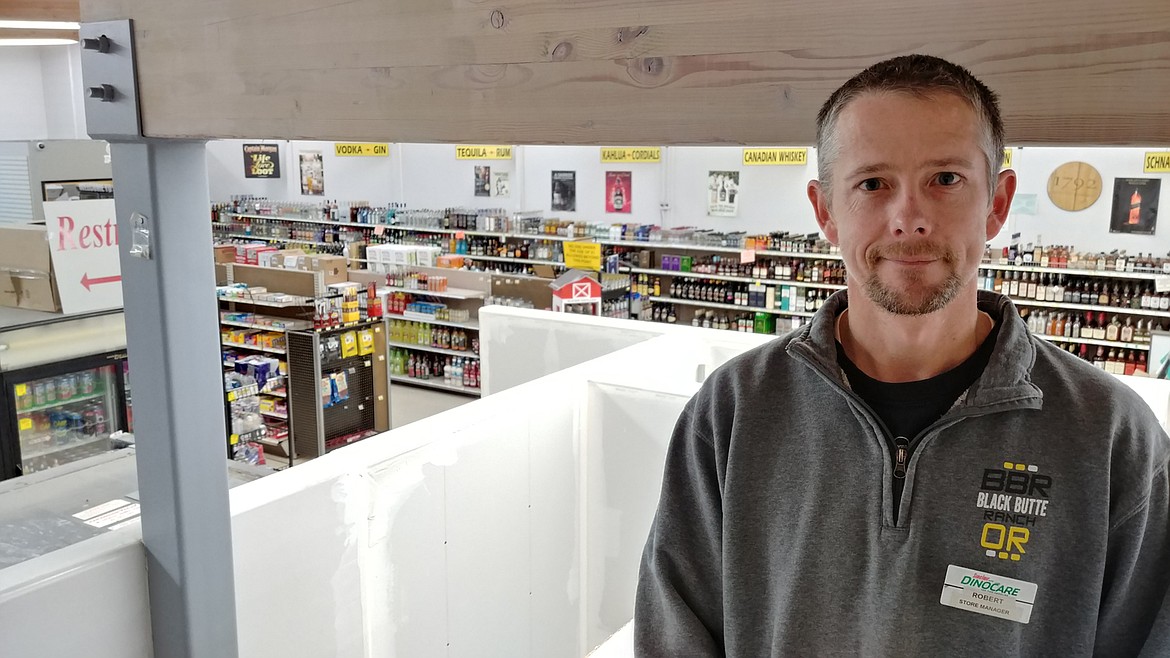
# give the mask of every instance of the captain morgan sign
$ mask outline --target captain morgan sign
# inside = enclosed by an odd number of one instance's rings
[[[50,201],[43,204],[51,258],[63,312],[70,314],[122,307],[122,289],[116,224],[115,203],[113,199],[74,201]]]

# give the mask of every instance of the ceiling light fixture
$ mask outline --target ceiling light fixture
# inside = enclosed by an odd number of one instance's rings
[[[79,42],[75,39],[0,39],[0,47],[7,46],[41,46],[64,45],[74,45]]]
[[[0,29],[22,29],[45,30],[79,30],[80,24],[76,22],[52,21],[1,20],[0,21]]]

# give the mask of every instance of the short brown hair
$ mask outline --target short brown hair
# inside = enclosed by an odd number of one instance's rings
[[[966,101],[981,119],[984,127],[983,148],[987,162],[991,192],[994,193],[996,176],[1003,162],[1004,140],[1002,119],[999,111],[997,95],[965,68],[934,56],[916,54],[891,58],[873,65],[851,78],[830,96],[818,113],[816,142],[818,163],[818,177],[825,188],[831,185],[830,169],[839,149],[835,136],[837,120],[846,106],[858,97],[868,92],[892,92],[924,97],[939,93],[951,93]]]

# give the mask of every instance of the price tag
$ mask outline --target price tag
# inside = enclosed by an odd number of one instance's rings
[[[455,238],[460,240],[465,238],[465,233],[462,231],[457,231],[455,234]]]
[[[1160,275],[1155,278],[1155,282],[1156,292],[1170,292],[1170,276]]]
[[[22,396],[27,395],[28,390],[26,384],[18,384],[14,386],[15,390],[15,396]]]
[[[31,418],[21,418],[19,421],[19,427],[20,431],[25,431],[33,429],[33,422]]]
[[[379,236],[384,234],[385,232],[385,226],[379,225],[380,226],[376,226],[374,230],[374,234]]]
[[[741,264],[747,264],[754,263],[756,256],[755,250],[742,250],[740,253],[740,260]]]

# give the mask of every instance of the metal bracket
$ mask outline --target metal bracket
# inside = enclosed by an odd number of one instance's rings
[[[139,109],[132,20],[126,20],[84,23],[80,26],[82,78],[87,92],[83,94],[87,129],[92,138],[117,141],[138,140],[142,138],[141,122]]]

